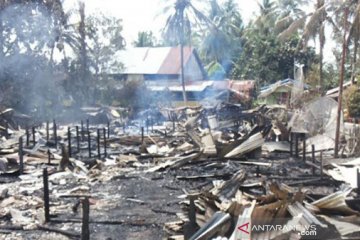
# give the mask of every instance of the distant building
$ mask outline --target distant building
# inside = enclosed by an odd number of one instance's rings
[[[114,55],[114,59],[124,65],[122,69],[111,70],[110,74],[116,79],[131,80],[144,80],[148,82],[154,81],[168,83],[181,82],[181,66],[180,47],[141,47],[139,48],[131,48],[120,51]],[[202,63],[195,49],[191,47],[184,47],[184,70],[185,82],[201,81],[207,78],[207,75]]]
[[[162,93],[170,93],[172,101],[179,102],[183,101],[181,78],[181,68],[180,47],[145,47],[141,48],[131,48],[120,51],[114,55],[114,60],[123,64],[123,68],[119,69],[114,69],[109,72],[109,75],[118,80],[133,80],[144,81],[145,85],[150,91]],[[201,60],[196,50],[191,47],[184,47],[184,70],[185,88],[188,101],[197,104],[196,102],[210,97],[213,97],[224,91],[229,91],[228,97],[235,97],[236,100],[249,101],[253,96],[255,85],[255,81],[217,80],[208,80],[207,73]]]
[[[276,104],[289,106],[290,104],[290,100],[293,88],[294,88],[294,83],[297,81],[289,78],[284,80],[278,81],[276,83],[265,86],[261,88],[260,89],[260,94],[259,92],[258,99],[259,103],[263,104],[272,105],[278,105]],[[305,89],[308,88],[307,84],[306,86],[305,84]]]

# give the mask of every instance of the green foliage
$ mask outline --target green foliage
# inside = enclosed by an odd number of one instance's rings
[[[263,36],[256,34],[248,35],[246,41],[243,52],[236,63],[236,67],[231,75],[235,79],[252,79],[257,80],[260,85],[264,85],[273,83],[281,79],[289,78],[293,78],[294,61],[296,61],[305,64],[305,71],[315,60],[315,52],[313,48],[308,48],[304,51],[298,51],[297,47],[299,39],[293,37],[290,41],[281,42],[274,36]]]
[[[213,0],[209,3],[211,7],[208,14],[208,19],[212,22],[198,37],[202,39],[200,42],[200,55],[203,57],[205,64],[211,64],[214,62],[221,64],[225,71],[224,78],[230,70],[235,56],[239,55],[241,51],[241,46],[242,42],[241,39],[243,28],[243,24],[241,16],[240,16],[237,4],[232,0],[228,0],[222,5],[219,4],[217,0]]]
[[[154,36],[152,31],[146,32],[147,31],[143,31],[138,33],[138,37],[137,40],[134,41],[133,44],[134,47],[154,47],[156,44],[156,40],[155,36]]]
[[[348,109],[350,116],[353,117],[359,118],[360,116],[360,93],[359,89],[355,89],[357,90],[353,91],[349,98]]]

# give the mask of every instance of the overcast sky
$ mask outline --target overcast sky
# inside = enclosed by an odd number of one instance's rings
[[[159,36],[159,34],[166,21],[166,16],[162,14],[162,10],[169,2],[173,2],[176,0],[85,0],[86,10],[88,14],[100,11],[114,16],[123,19],[123,35],[125,38],[128,45],[130,45],[137,37],[137,33],[140,31],[153,31],[156,36]],[[241,14],[245,20],[250,18],[252,14],[257,8],[256,0],[237,0],[241,13]],[[65,0],[65,8],[77,7],[77,0]],[[222,0],[218,1],[222,3]]]

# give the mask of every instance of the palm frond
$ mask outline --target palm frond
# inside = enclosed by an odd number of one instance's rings
[[[284,41],[288,39],[300,29],[303,28],[306,22],[307,15],[303,17],[298,19],[291,23],[289,27],[278,35],[278,38],[282,41]]]
[[[317,9],[316,10],[311,16],[308,22],[305,26],[303,37],[304,42],[308,42],[311,37],[315,36],[318,32],[318,30],[325,20],[326,18],[326,7],[324,4],[323,6]]]

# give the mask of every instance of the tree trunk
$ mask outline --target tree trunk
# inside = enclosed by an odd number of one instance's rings
[[[185,33],[184,22],[184,9],[182,9],[180,10],[181,18],[181,26],[180,47],[180,51],[181,69],[181,80],[183,96],[183,100],[186,107],[187,105],[187,99],[185,85],[185,77],[184,72],[185,74],[184,63],[184,37]]]
[[[343,85],[344,79],[345,65],[347,44],[346,39],[347,25],[348,9],[346,6],[345,10],[344,23],[344,34],[343,38],[342,55],[341,69],[340,76],[339,86],[338,103],[337,118],[336,127],[335,146],[334,153],[334,157],[337,158],[338,156],[339,151],[340,131],[340,124],[342,109],[342,101]]]
[[[325,34],[324,23],[321,27],[319,37],[320,50],[319,57],[319,80],[320,92],[322,96],[323,96],[325,92],[324,89],[323,70],[323,51],[325,43]]]
[[[85,5],[83,2],[79,2],[79,7],[80,21],[79,25],[80,43],[80,80],[81,84],[80,85],[83,91],[82,90],[82,95],[83,101],[88,98],[86,97],[87,93],[89,93],[88,85],[87,81],[87,58],[86,39],[85,18]]]
[[[356,72],[357,58],[358,42],[357,36],[354,40],[353,58],[352,63],[352,71],[351,80],[352,84],[355,84]]]

